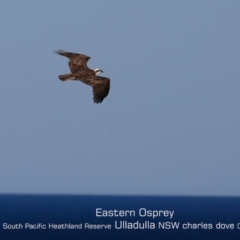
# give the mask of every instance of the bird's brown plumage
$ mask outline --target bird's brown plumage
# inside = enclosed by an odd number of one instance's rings
[[[59,50],[54,52],[62,56],[69,58],[69,62],[68,63],[71,73],[69,74],[59,75],[59,79],[63,81],[72,80],[77,80],[81,81],[86,84],[92,86],[93,90],[93,97],[94,103],[101,103],[108,94],[110,89],[110,79],[105,77],[97,76],[95,71],[91,69],[88,68],[87,63],[90,58],[90,57],[85,55],[76,53],[68,52],[61,50]]]

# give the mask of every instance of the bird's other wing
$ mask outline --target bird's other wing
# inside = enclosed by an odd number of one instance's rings
[[[105,77],[97,76],[93,76],[92,78],[91,76],[91,80],[89,85],[91,85],[93,89],[93,97],[94,103],[101,103],[108,94],[110,89],[110,79]]]
[[[72,73],[80,73],[84,70],[90,70],[87,65],[87,63],[90,58],[90,57],[85,55],[76,53],[68,52],[61,50],[55,51],[56,54],[69,58],[69,67]]]

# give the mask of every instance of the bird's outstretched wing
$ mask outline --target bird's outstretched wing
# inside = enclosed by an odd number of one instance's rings
[[[108,94],[110,89],[110,79],[105,77],[98,76],[94,76],[90,78],[89,85],[92,86],[93,90],[93,97],[94,103],[101,103]]]
[[[87,65],[87,63],[90,58],[90,57],[85,55],[76,53],[68,52],[61,50],[57,50],[59,51],[55,51],[55,53],[65,57],[69,58],[69,60],[68,64],[70,69],[72,73],[79,73],[79,76],[83,70],[90,70]]]

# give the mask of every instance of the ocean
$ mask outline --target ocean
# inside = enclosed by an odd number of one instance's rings
[[[2,194],[0,197],[0,240],[28,240],[26,239],[36,240],[41,239],[48,240],[107,239],[132,239],[185,240],[192,239],[196,240],[213,239],[240,239],[240,197],[198,197],[166,196],[117,196],[71,195],[20,195]]]

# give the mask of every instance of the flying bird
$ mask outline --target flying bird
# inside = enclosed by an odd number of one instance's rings
[[[69,62],[68,63],[71,73],[62,75],[59,75],[59,79],[63,81],[72,80],[78,80],[88,85],[92,86],[93,90],[93,97],[94,103],[101,103],[108,94],[110,89],[110,79],[105,77],[97,76],[100,72],[104,72],[102,70],[98,68],[94,69],[89,69],[87,65],[87,63],[90,58],[90,57],[85,55],[76,53],[68,52],[61,50],[57,50],[59,51],[55,51],[55,53],[65,57],[69,58]]]

